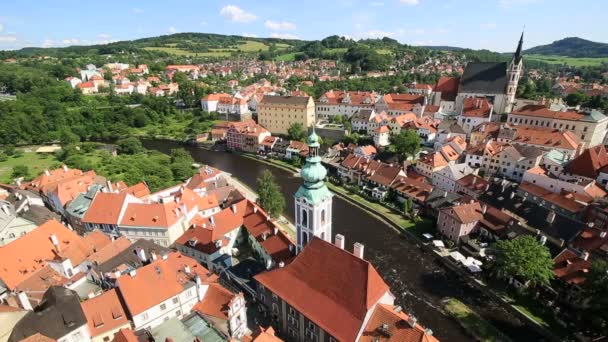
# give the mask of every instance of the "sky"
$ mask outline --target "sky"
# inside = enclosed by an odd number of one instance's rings
[[[409,45],[445,45],[505,52],[514,51],[521,32],[525,28],[525,48],[546,44],[562,38],[575,36],[599,42],[608,42],[608,25],[604,16],[608,11],[608,0],[578,0],[573,2],[565,0],[335,0],[331,1],[257,0],[175,0],[167,1],[149,0],[145,1],[129,0],[84,1],[66,0],[6,0],[0,7],[0,50],[17,49],[28,46],[42,47],[96,44],[183,32],[200,32],[262,37],[294,38],[307,40],[320,39],[335,34],[356,39],[390,37]]]

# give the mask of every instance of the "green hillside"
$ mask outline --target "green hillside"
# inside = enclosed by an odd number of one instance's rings
[[[551,44],[534,47],[524,51],[525,54],[534,55],[557,56],[580,57],[594,58],[601,57],[608,57],[608,44],[590,41],[576,37],[570,37],[555,41]]]

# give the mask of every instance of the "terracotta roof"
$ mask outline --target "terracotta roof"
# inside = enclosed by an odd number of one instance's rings
[[[586,207],[582,204],[575,200],[574,196],[569,193],[564,194],[554,193],[541,187],[531,183],[526,182],[522,182],[519,187],[523,191],[530,193],[531,195],[539,197],[562,208],[574,213],[578,213]]]
[[[100,295],[85,301],[81,303],[82,309],[87,319],[89,330],[92,337],[111,331],[121,326],[130,324],[125,312],[121,304],[117,293],[115,289],[110,289]]]
[[[229,303],[233,300],[236,295],[231,292],[218,283],[211,283],[202,301],[198,302],[192,309],[206,315],[226,320],[228,319],[228,315]]]
[[[141,182],[120,191],[121,193],[125,193],[135,196],[133,197],[141,198],[150,195],[150,191],[146,183],[142,182]]]
[[[537,145],[552,148],[557,148],[573,150],[577,149],[582,141],[571,131],[562,131],[555,129],[535,127],[517,125],[513,128],[517,131],[514,136],[512,142],[530,145]]]
[[[522,115],[555,119],[566,120],[572,120],[574,121],[579,120],[585,116],[573,111],[553,111],[543,105],[527,105],[517,110],[512,112],[512,114],[517,115]]]
[[[260,333],[251,341],[256,342],[282,342],[284,341],[277,337],[276,338],[274,329],[271,326],[266,329],[260,328]]]
[[[82,221],[88,223],[114,225],[118,225],[121,211],[127,197],[127,192],[117,193],[98,192],[95,196],[88,209],[83,217]]]
[[[456,77],[447,77],[443,76],[445,77],[440,77],[436,84],[434,88],[434,92],[441,92],[441,100],[446,101],[454,101],[457,94],[460,82],[460,78]]]
[[[600,170],[608,165],[608,155],[604,146],[603,145],[599,145],[585,150],[578,156],[568,163],[565,168],[567,172],[578,175],[594,179],[596,179],[599,174]]]
[[[363,324],[366,314],[378,301],[381,297],[390,292],[388,286],[375,269],[369,262],[318,238],[313,238],[309,243],[300,253],[293,262],[283,267],[259,274],[255,278],[259,283],[280,297],[332,336],[341,341],[354,341]]]
[[[186,287],[193,284],[196,274],[204,281],[208,278],[209,271],[195,260],[178,252],[172,252],[167,255],[166,260],[160,258],[147,265],[136,270],[136,274],[132,276],[128,274],[122,276],[117,279],[117,286],[131,315],[136,315],[184,291]],[[190,267],[190,273],[185,273],[185,266]]]
[[[399,176],[393,183],[391,186],[396,192],[402,193],[417,200],[421,202],[425,202],[428,197],[433,190],[433,186],[430,184],[425,182],[421,179],[409,177]]]
[[[175,202],[170,202],[166,203],[128,203],[124,215],[119,225],[124,226],[148,227],[165,228],[169,228],[179,220],[185,213],[179,203]]]
[[[396,178],[402,170],[398,167],[383,163],[382,163],[380,168],[375,171],[373,175],[369,179],[369,180],[380,184],[386,186],[390,186],[391,184]]]
[[[481,206],[479,202],[475,202],[471,203],[461,204],[446,208],[442,208],[441,211],[445,214],[454,218],[459,222],[464,224],[468,223],[477,222],[483,218],[482,214],[482,210]]]
[[[34,334],[26,338],[21,340],[20,342],[55,342],[56,340],[39,333]]]
[[[597,228],[593,228],[585,227],[572,242],[572,246],[575,248],[590,252],[597,250],[601,250],[608,253],[608,233],[604,231]]]
[[[69,258],[74,266],[76,266],[83,262],[87,257],[93,253],[96,247],[87,243],[85,239],[55,220],[50,220],[32,231],[12,242],[0,248],[0,259],[3,263],[0,267],[0,278],[6,285],[9,289],[13,289],[20,283],[47,265],[47,261],[58,259]],[[55,235],[60,245],[59,253],[54,247],[50,239],[51,235]]]
[[[462,115],[466,117],[478,117],[485,118],[489,117],[492,110],[492,106],[487,99],[483,98],[464,98],[463,109]]]
[[[414,317],[406,314],[402,311],[397,312],[394,306],[384,304],[380,304],[376,308],[367,323],[359,340],[361,342],[395,341],[404,342],[439,342],[432,334],[419,324],[410,320]]]
[[[203,165],[199,170],[199,172],[193,175],[186,185],[186,188],[191,189],[197,189],[203,187],[205,182],[209,181],[220,175],[223,171],[208,165]]]
[[[349,91],[347,92],[330,90],[320,97],[319,102],[321,104],[337,105],[342,104],[353,106],[357,105],[370,106],[374,105],[377,99],[377,95],[373,92],[355,91]],[[347,95],[350,100],[347,104],[343,102]],[[328,100],[325,102],[322,100],[324,99]]]
[[[418,160],[418,163],[422,163],[431,166],[433,169],[441,167],[446,166],[449,164],[448,162],[442,154],[438,151],[437,151],[426,155]]]
[[[554,263],[553,272],[555,277],[570,284],[574,284],[578,285],[584,283],[587,275],[591,267],[591,262],[582,258],[578,254],[571,250],[566,248],[553,259]]]
[[[24,291],[33,306],[34,306],[40,303],[46,290],[52,286],[65,286],[71,281],[53,269],[50,265],[46,265],[45,267],[32,274],[26,279],[20,282],[14,290],[17,292],[20,291]]]
[[[123,236],[121,236],[96,252],[88,257],[88,260],[95,264],[101,264],[112,258],[129,247],[131,243],[129,239]]]
[[[97,251],[102,249],[107,246],[111,243],[111,240],[107,235],[100,231],[93,231],[91,232],[85,233],[84,237],[83,238],[85,242],[89,245],[94,246],[94,251]]]
[[[134,334],[133,330],[124,328],[122,329],[121,329],[115,334],[113,339],[112,342],[138,342],[138,337]]]
[[[474,174],[470,174],[463,177],[456,181],[459,185],[468,189],[472,191],[482,193],[480,192],[485,192],[488,187],[490,183],[485,179]]]
[[[64,167],[48,171],[48,176],[46,172],[44,172],[40,175],[27,184],[27,188],[34,191],[38,191],[44,193],[48,192],[52,188],[58,183],[65,180],[80,176],[84,173],[80,169],[62,168]]]

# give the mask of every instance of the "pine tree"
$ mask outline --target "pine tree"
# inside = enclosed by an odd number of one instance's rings
[[[282,213],[285,207],[285,200],[280,188],[273,175],[269,170],[265,170],[262,175],[257,181],[258,191],[258,204],[273,218],[279,217]]]

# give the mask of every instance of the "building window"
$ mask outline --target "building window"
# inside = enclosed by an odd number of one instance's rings
[[[176,313],[176,317],[179,317],[181,314],[181,310],[177,310]]]
[[[162,311],[166,310],[166,303],[165,305],[164,303],[160,305],[160,310],[164,310]]]
[[[178,302],[178,298],[176,297],[174,298],[172,299],[174,300],[172,300],[174,304],[177,304]]]

